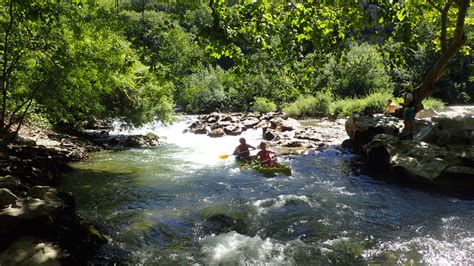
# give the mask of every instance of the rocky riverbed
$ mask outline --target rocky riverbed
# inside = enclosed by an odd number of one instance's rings
[[[344,128],[345,119],[329,119],[325,118],[300,121],[290,118],[285,113],[279,112],[272,112],[263,114],[257,113],[233,113],[229,114],[215,113],[199,116],[188,128],[189,132],[197,134],[206,134],[210,137],[221,137],[227,135],[240,135],[244,131],[248,129],[258,129],[262,130],[263,139],[268,142],[270,148],[283,155],[304,153],[311,149],[324,149],[333,145],[339,145],[347,137]]]

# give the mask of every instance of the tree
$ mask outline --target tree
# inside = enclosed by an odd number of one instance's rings
[[[51,61],[50,52],[55,51],[62,42],[61,38],[60,16],[66,17],[74,15],[75,6],[68,3],[55,3],[43,0],[39,1],[11,1],[2,1],[0,8],[1,20],[0,18],[2,40],[0,44],[2,73],[1,78],[1,88],[2,86],[0,113],[0,136],[3,137],[8,134],[13,125],[17,125],[16,133],[18,131],[38,91],[44,88],[41,80],[27,80],[24,75],[26,69],[40,71],[42,62]]]
[[[441,19],[441,32],[439,37],[441,49],[441,55],[433,66],[428,72],[424,78],[422,83],[417,90],[418,101],[421,105],[421,100],[431,95],[434,91],[436,87],[436,82],[442,77],[447,67],[449,62],[456,54],[466,42],[467,38],[465,32],[465,20],[470,4],[470,0],[450,0],[441,2],[441,1],[428,0],[429,4],[440,13]],[[457,9],[455,27],[451,40],[448,40],[448,36],[449,14],[454,5]]]

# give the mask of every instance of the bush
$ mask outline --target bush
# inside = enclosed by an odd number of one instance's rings
[[[332,98],[332,94],[328,92],[319,92],[314,96],[302,95],[294,102],[285,107],[283,110],[285,112],[290,116],[298,117],[311,116],[326,116],[330,114]]]
[[[394,87],[390,77],[385,68],[382,55],[375,47],[367,44],[353,45],[347,53],[343,54],[339,61],[332,55],[326,59],[326,64],[322,67],[314,85],[316,88],[331,88],[334,94],[341,97],[362,97],[375,92],[392,92]]]
[[[430,97],[427,98],[422,101],[422,102],[425,109],[429,108],[433,108],[434,110],[439,111],[443,109],[445,105],[444,102],[439,99],[434,98]]]
[[[254,106],[253,104],[254,111],[261,112],[273,112],[277,110],[277,107],[275,103],[268,99],[264,97],[256,97],[255,99]]]
[[[350,115],[355,112],[363,111],[366,107],[370,107],[376,113],[382,113],[386,104],[388,100],[392,98],[392,94],[385,92],[378,92],[371,94],[364,98],[359,99],[357,98],[347,98],[338,100],[332,104],[332,113],[340,117],[345,117]]]
[[[214,111],[218,108],[222,108],[225,98],[223,86],[217,76],[216,72],[223,71],[219,68],[215,70],[211,67],[208,69],[203,69],[199,72],[184,79],[184,88],[179,95],[178,103],[189,113],[205,113]]]

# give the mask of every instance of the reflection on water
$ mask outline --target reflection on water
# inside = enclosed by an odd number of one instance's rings
[[[230,153],[238,142],[238,137],[211,138],[183,133],[185,121],[164,129],[156,126],[145,129],[167,137],[170,144],[152,149],[140,149],[125,151],[96,153],[91,160],[73,165],[76,170],[64,177],[63,188],[74,192],[77,198],[79,212],[99,225],[106,233],[110,241],[96,258],[98,263],[113,262],[169,264],[274,264],[384,263],[474,264],[473,202],[406,188],[373,180],[354,171],[354,157],[335,150],[311,153],[306,156],[289,157],[280,159],[293,168],[293,177],[279,176],[267,179],[251,169],[240,171],[231,158],[222,161],[217,155]],[[258,144],[260,132],[250,130],[244,134],[250,144]]]

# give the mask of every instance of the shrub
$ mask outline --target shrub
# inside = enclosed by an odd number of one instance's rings
[[[276,104],[272,101],[264,97],[256,97],[255,99],[254,106],[253,104],[254,111],[261,112],[273,112],[277,110],[277,108]]]
[[[439,111],[443,109],[445,105],[444,102],[439,99],[434,98],[430,97],[427,98],[422,101],[422,102],[425,109],[429,108],[433,108],[434,110]]]
[[[365,96],[375,92],[392,92],[394,87],[388,72],[386,71],[381,53],[373,46],[366,44],[360,45],[353,45],[347,53],[343,54],[339,61],[332,55],[328,57],[325,64],[322,68],[314,85],[315,87],[324,88],[332,88],[332,92],[336,95],[342,97],[356,97]]]
[[[219,69],[214,69],[211,67],[208,69],[203,69],[199,72],[184,79],[184,88],[179,95],[179,99],[178,103],[188,112],[193,113],[199,113],[212,112],[217,108],[221,108],[225,98],[225,95],[223,87],[217,76],[216,72],[223,70]]]
[[[330,110],[332,99],[332,94],[328,92],[319,92],[314,96],[306,95],[302,95],[294,102],[290,104],[283,109],[288,115],[297,117],[310,116],[326,116],[330,114]]]
[[[358,112],[362,111],[367,107],[372,108],[375,113],[382,113],[386,104],[388,100],[392,98],[392,94],[385,92],[377,92],[372,94],[371,94],[364,98],[359,99],[357,98],[347,98],[338,100],[333,103],[332,108],[332,113],[340,117],[350,116],[353,112]]]

